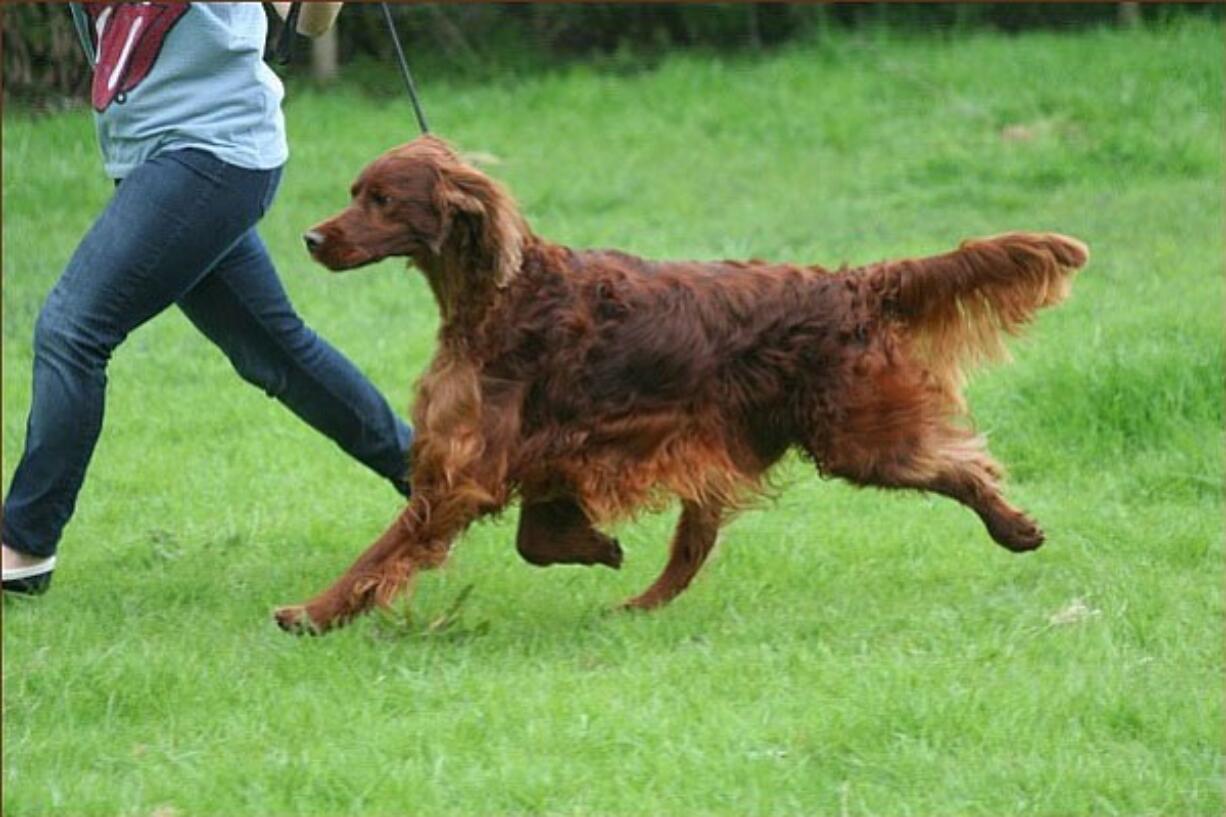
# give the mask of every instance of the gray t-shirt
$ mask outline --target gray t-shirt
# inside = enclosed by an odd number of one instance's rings
[[[231,164],[250,169],[271,169],[284,164],[289,154],[280,104],[284,93],[280,80],[262,60],[268,23],[261,3],[163,3],[73,3],[73,17],[94,68],[91,96],[106,173],[120,179],[157,153],[182,148],[200,148]]]

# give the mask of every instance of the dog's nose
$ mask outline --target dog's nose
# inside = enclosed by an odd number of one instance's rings
[[[324,238],[322,234],[314,230],[306,232],[303,236],[304,242],[309,253],[314,254],[319,247],[323,244]]]

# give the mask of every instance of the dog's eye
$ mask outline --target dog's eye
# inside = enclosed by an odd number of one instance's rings
[[[375,206],[380,207],[386,206],[390,200],[387,196],[380,193],[372,192],[370,196],[372,202]]]

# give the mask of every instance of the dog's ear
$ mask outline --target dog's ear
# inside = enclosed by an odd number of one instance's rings
[[[518,270],[522,260],[522,249],[525,237],[525,226],[513,199],[499,185],[479,171],[459,163],[441,166],[436,196],[442,224],[433,251],[443,253],[445,246],[461,254],[460,260],[465,266],[491,272],[495,286],[504,287]]]

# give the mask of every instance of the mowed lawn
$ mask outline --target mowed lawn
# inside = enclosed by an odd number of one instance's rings
[[[674,56],[640,72],[576,67],[474,87],[419,76],[432,124],[461,148],[498,157],[486,169],[510,185],[538,233],[573,246],[608,246],[659,258],[757,257],[834,265],[943,251],[965,237],[1016,229],[1061,230],[1088,241],[1094,256],[1066,304],[1042,315],[1009,364],[980,372],[969,388],[975,419],[1010,472],[1008,495],[1045,524],[1049,544],[1022,558],[993,545],[972,513],[942,498],[848,488],[791,459],[780,470],[778,498],[737,518],[691,591],[651,616],[606,613],[660,571],[675,512],[644,518],[617,531],[628,553],[623,570],[529,567],[513,552],[514,510],[467,533],[446,569],[422,577],[410,603],[320,639],[289,638],[270,623],[274,605],[302,600],[332,580],[399,510],[396,494],[251,386],[174,311],[136,332],[112,359],[106,425],[49,596],[4,601],[3,807],[6,815],[694,814],[963,815],[1216,815],[1222,812],[1222,28],[1210,22],[1179,22],[1160,28],[1003,36],[846,35],[757,57]],[[277,203],[261,227],[294,301],[311,325],[354,359],[400,407],[432,351],[437,316],[422,278],[396,260],[338,277],[310,264],[298,235],[345,203],[349,181],[374,155],[416,133],[405,99],[300,88],[286,102],[294,153]],[[34,119],[10,109],[3,120],[3,469],[6,488],[23,445],[34,321],[41,301],[108,195],[87,111]]]

